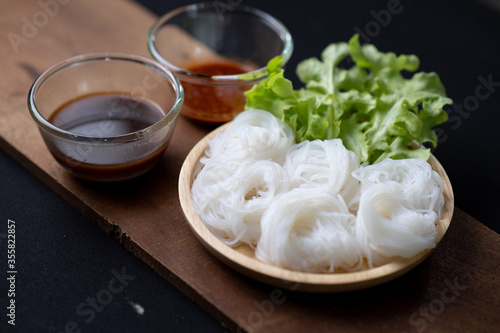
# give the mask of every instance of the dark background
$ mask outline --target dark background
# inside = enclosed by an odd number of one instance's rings
[[[446,170],[453,186],[457,206],[497,232],[500,232],[500,222],[497,216],[499,178],[496,164],[498,157],[497,135],[500,118],[500,83],[491,88],[490,95],[482,100],[477,99],[477,88],[482,78],[500,82],[500,70],[499,51],[500,13],[484,2],[459,0],[431,1],[401,0],[397,12],[380,24],[376,20],[392,1],[281,1],[217,0],[221,5],[248,5],[264,10],[281,20],[289,29],[294,39],[295,49],[285,75],[292,79],[296,87],[300,85],[294,73],[297,63],[307,57],[318,56],[329,43],[348,40],[357,29],[363,31],[380,50],[419,55],[422,70],[438,72],[449,95],[455,102],[455,107],[449,107],[451,122],[440,127],[440,143],[434,153]],[[63,332],[66,323],[73,321],[84,332],[223,332],[225,328],[135,257],[0,150],[0,218],[2,222],[0,231],[1,267],[5,273],[7,218],[16,221],[16,245],[18,270],[16,292],[17,311],[15,332]],[[88,324],[75,312],[78,305],[107,287],[113,276],[113,269],[133,277],[123,291],[113,296],[113,300]],[[191,2],[181,1],[138,0],[157,15]],[[9,332],[13,328],[6,323],[5,308],[6,279],[0,278],[0,289],[0,332]],[[477,105],[471,104],[459,114],[459,105],[479,101]],[[145,311],[142,315],[133,309],[133,304],[139,304]]]

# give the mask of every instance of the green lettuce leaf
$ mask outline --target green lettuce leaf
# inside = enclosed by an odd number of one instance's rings
[[[269,76],[246,93],[247,98],[246,109],[266,109],[294,129],[297,141],[340,138],[345,146],[359,155],[361,162],[376,163],[387,157],[398,159],[415,157],[427,159],[431,151],[422,147],[423,142],[437,146],[437,137],[433,127],[446,121],[447,115],[443,108],[446,104],[451,104],[437,73],[416,73],[410,78],[404,78],[402,71],[416,72],[419,66],[419,59],[414,55],[399,55],[381,52],[372,44],[360,45],[358,35],[354,35],[347,43],[343,42],[331,44],[321,54],[321,59],[311,58],[304,60],[298,64],[296,72],[304,87],[295,90],[290,80],[284,77],[281,57],[276,57],[269,62],[266,69]],[[352,65],[345,69],[344,63]],[[421,147],[416,150],[415,142]]]

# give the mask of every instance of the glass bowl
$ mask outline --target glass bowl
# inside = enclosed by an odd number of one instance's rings
[[[151,28],[147,41],[150,52],[155,59],[169,69],[180,79],[185,91],[185,99],[182,114],[194,120],[206,123],[220,124],[231,120],[244,109],[246,101],[244,92],[267,76],[265,66],[273,58],[280,55],[284,57],[283,66],[290,59],[293,49],[293,43],[290,33],[282,23],[270,15],[257,9],[244,6],[232,6],[215,1],[190,5],[176,9],[162,16]]]
[[[120,181],[130,179],[140,175],[152,168],[161,158],[170,141],[179,114],[183,103],[183,89],[178,79],[161,64],[143,57],[131,54],[106,52],[81,55],[62,61],[49,68],[36,79],[29,92],[28,99],[29,112],[35,121],[48,148],[56,160],[74,176],[91,181]]]

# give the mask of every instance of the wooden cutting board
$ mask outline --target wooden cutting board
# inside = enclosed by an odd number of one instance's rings
[[[201,246],[191,231],[180,208],[177,186],[180,168],[190,149],[211,129],[198,126],[181,117],[176,128],[172,142],[160,164],[148,174],[134,182],[118,185],[90,185],[71,178],[53,159],[44,145],[35,124],[29,116],[26,104],[27,92],[35,77],[55,62],[77,54],[100,51],[123,51],[149,56],[146,46],[146,36],[156,17],[133,2],[115,0],[111,1],[83,0],[52,2],[52,7],[42,7],[38,1],[3,0],[0,12],[0,146],[33,173],[171,283],[199,304],[232,331],[267,332],[277,331],[298,332],[327,332],[331,331],[354,332],[399,332],[430,328],[432,332],[469,331],[493,331],[500,322],[498,313],[500,294],[497,280],[500,273],[500,236],[457,208],[448,232],[435,252],[421,265],[404,276],[384,285],[366,290],[342,294],[307,294],[277,289],[248,279],[220,263]]]

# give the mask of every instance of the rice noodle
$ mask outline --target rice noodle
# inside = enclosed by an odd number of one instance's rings
[[[235,246],[244,243],[255,246],[260,236],[260,224],[261,216],[275,198],[288,189],[285,172],[279,164],[271,161],[264,161],[246,160],[239,162],[225,162],[220,159],[212,161],[205,166],[193,183],[192,190],[192,198],[193,208],[201,217],[203,222],[228,245]]]
[[[291,188],[297,187],[325,192],[334,195],[340,194],[347,203],[351,202],[357,193],[359,181],[352,177],[351,173],[359,167],[359,158],[352,152],[346,149],[339,138],[325,141],[320,140],[310,141],[304,141],[293,146],[288,153],[284,164],[284,168],[290,176]]]
[[[366,188],[378,183],[395,182],[401,184],[408,197],[409,203],[412,208],[425,214],[430,209],[440,216],[442,207],[444,203],[443,190],[443,182],[438,173],[431,168],[430,164],[423,160],[417,158],[409,159],[393,160],[388,158],[376,164],[367,166],[363,166],[353,172],[352,175],[361,182],[360,191],[358,195],[363,192]]]
[[[339,267],[349,270],[358,270],[363,260],[360,249],[354,237],[353,229],[356,216],[350,213],[343,200],[327,193],[318,192],[311,188],[307,189],[300,188],[292,190],[278,198],[264,214],[262,218],[262,234],[255,252],[256,257],[261,261],[281,267],[295,270],[313,272],[332,272]]]
[[[241,160],[249,158],[260,160],[271,160],[281,164],[284,160],[286,154],[290,148],[295,142],[295,135],[289,126],[283,123],[271,113],[260,110],[249,110],[240,114],[234,119],[232,124],[223,132],[216,135],[210,142],[205,156],[199,161],[203,164],[206,164],[208,159],[223,157],[226,160]]]
[[[439,218],[444,201],[442,180],[426,161],[418,159],[394,160],[386,159],[377,164],[360,166],[356,154],[346,149],[339,139],[323,141],[305,141],[295,145],[293,131],[268,112],[259,110],[248,110],[237,116],[227,129],[210,140],[204,157],[200,159],[201,169],[194,180],[191,191],[193,208],[207,227],[230,247],[245,243],[255,249],[255,254],[261,261],[284,268],[310,272],[333,272],[339,268],[350,271],[361,269],[366,261],[370,267],[383,264],[397,256],[408,258],[435,246],[436,236],[435,225]]]
[[[388,261],[390,257],[398,256],[409,258],[424,250],[435,247],[436,237],[435,224],[439,218],[444,201],[442,180],[436,172],[432,170],[428,163],[419,159],[398,160],[386,159],[377,164],[363,167],[353,172],[353,176],[361,181],[359,201],[355,231],[356,237],[370,266],[383,264]]]

